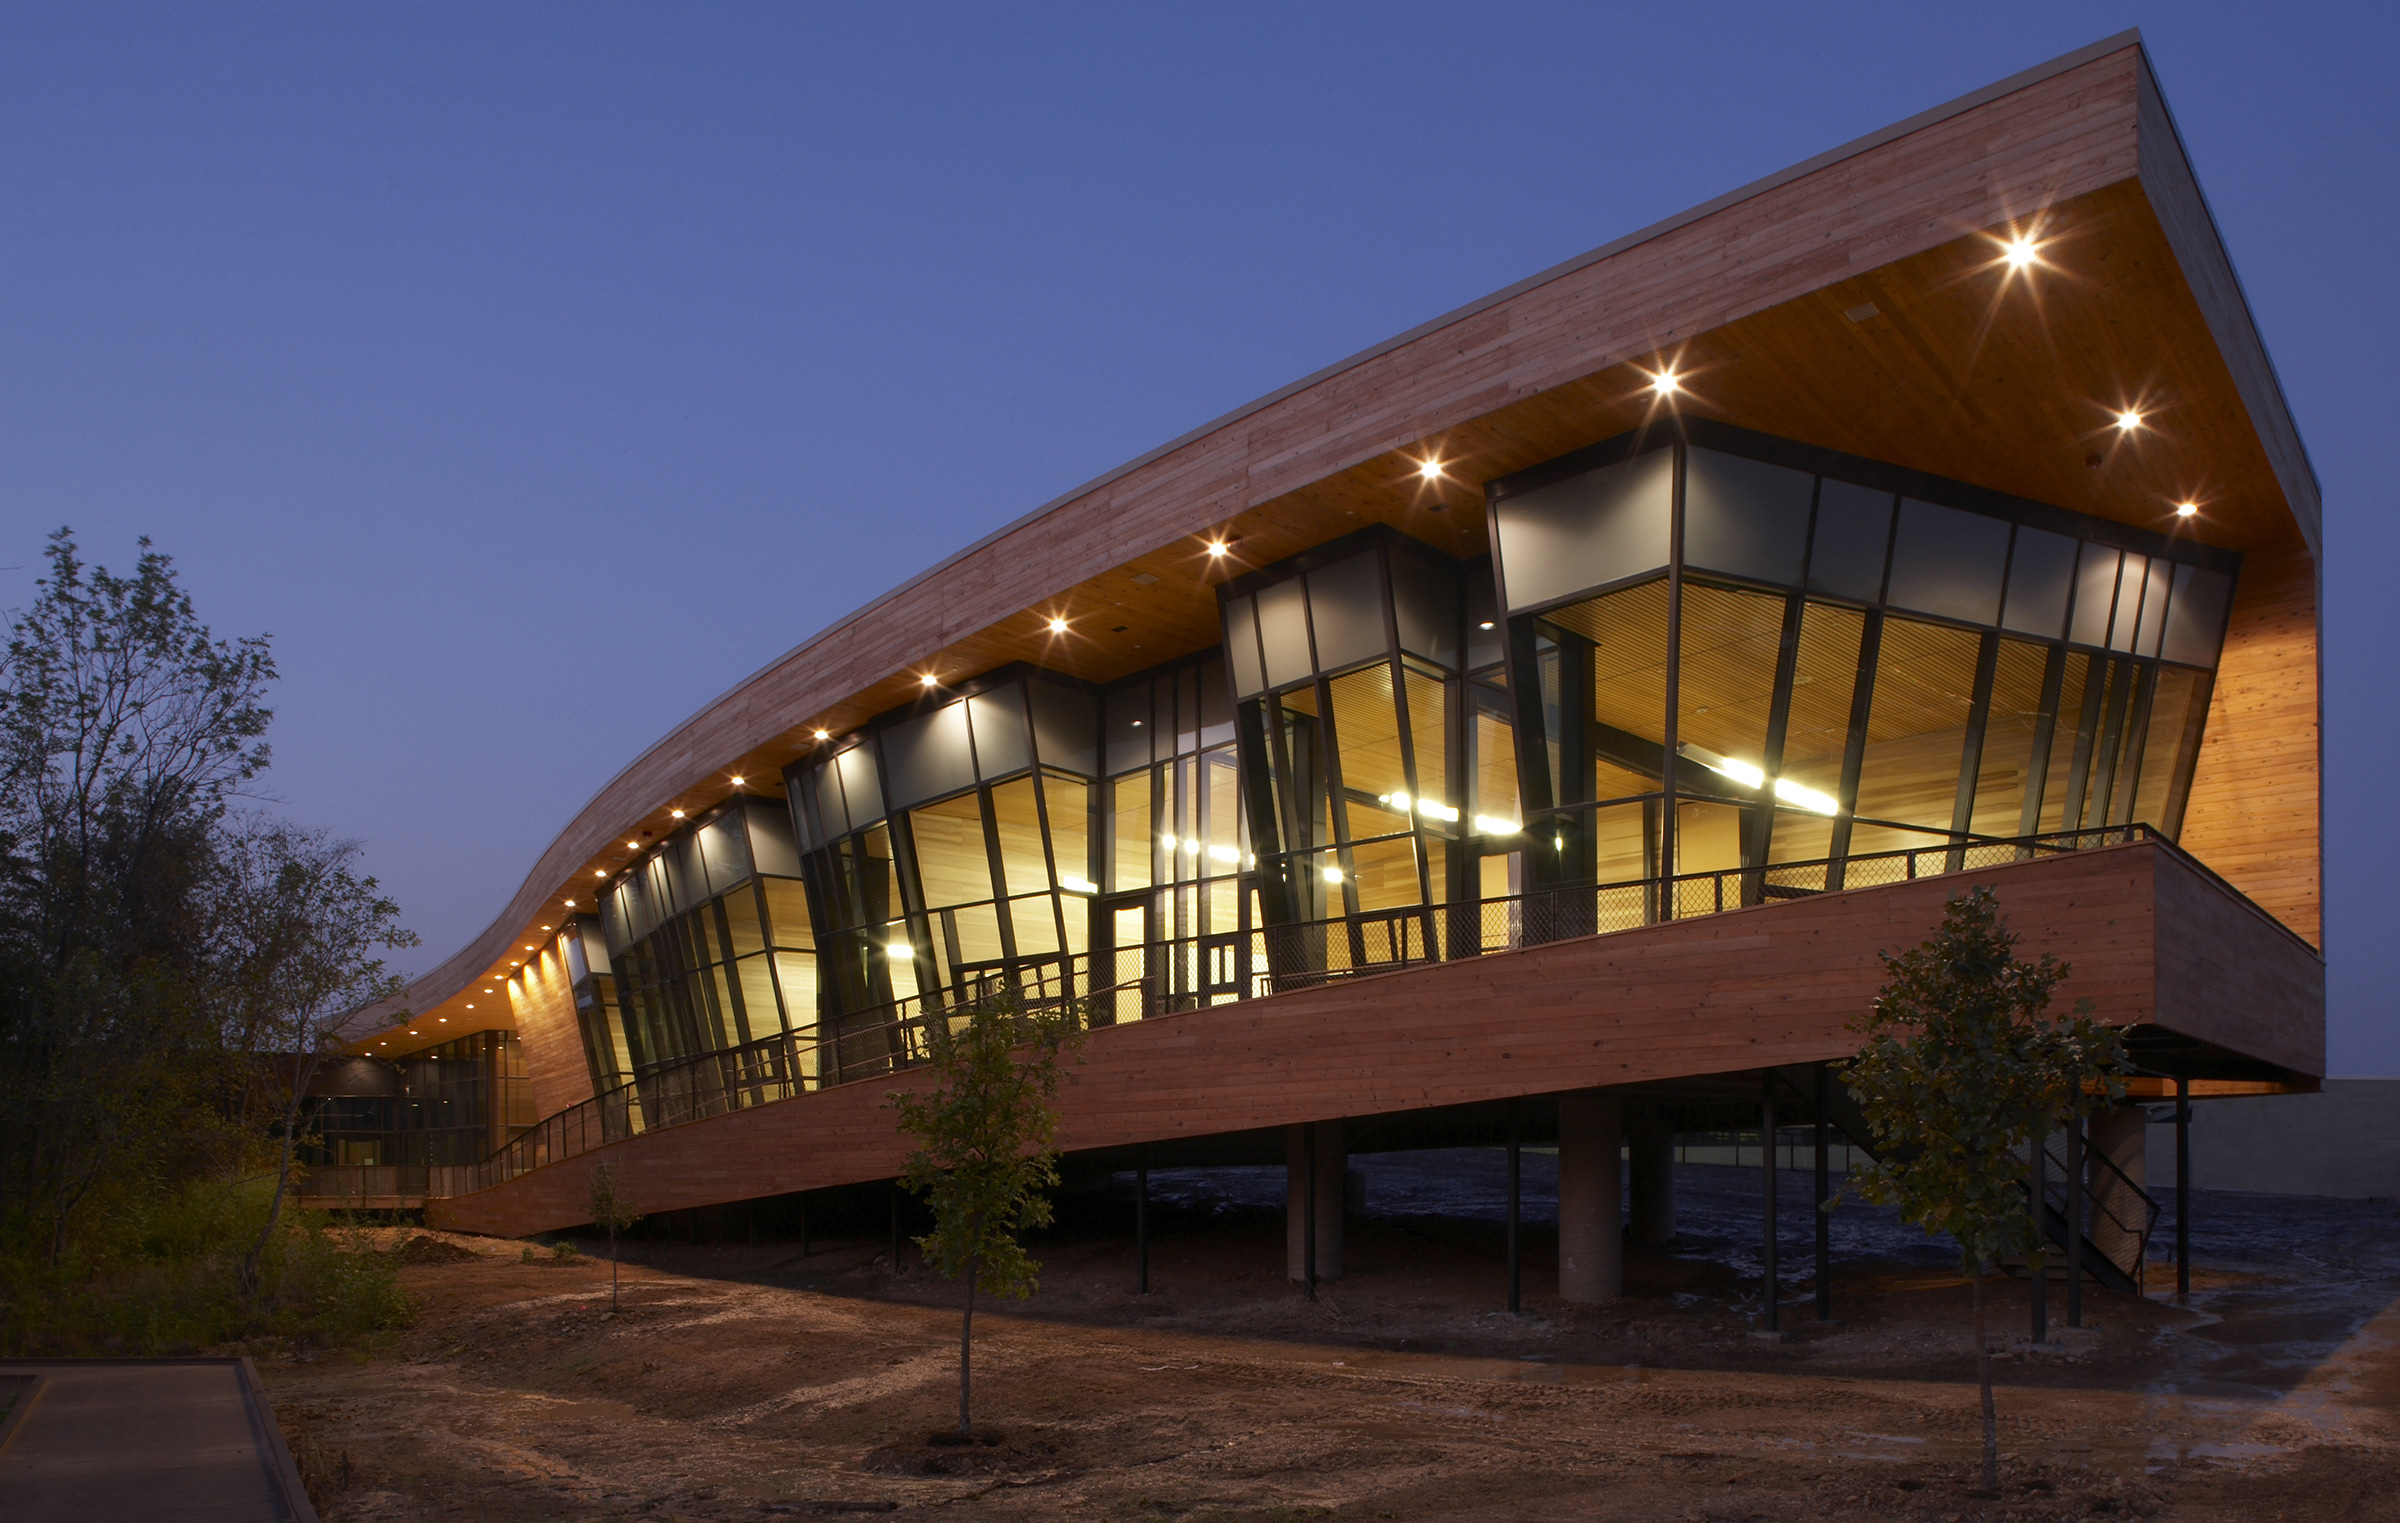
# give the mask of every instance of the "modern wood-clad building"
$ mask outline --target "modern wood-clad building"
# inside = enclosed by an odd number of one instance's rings
[[[2073,963],[2067,994],[2128,1028],[2145,1098],[2310,1089],[2323,1072],[2317,482],[2139,40],[2127,35],[1992,86],[1523,281],[1220,418],[994,532],[777,659],[634,759],[551,844],[501,918],[356,1042],[391,1104],[440,1081],[454,1098],[441,1149],[416,1149],[360,1095],[328,1100],[324,1179],[426,1202],[436,1222],[516,1234],[577,1224],[593,1155],[606,1151],[653,1211],[743,1202],[893,1177],[906,1150],[882,1101],[907,1075],[925,1023],[1003,986],[1092,997],[1102,1017],[1064,1096],[1061,1146],[1094,1159],[1289,1158],[1298,1184],[1317,1170],[1321,1267],[1337,1272],[1342,1151],[1496,1137],[1508,1116],[1565,1147],[1561,1282],[1570,1297],[1614,1293],[1621,1147],[1638,1196],[1673,1133],[1758,1124],[1762,1099],[1813,1116],[1812,1066],[1843,1057],[1882,973],[1876,954],[1924,939],[1955,892],[1989,883],[2026,947]],[[2096,1154],[2138,1185],[2139,1114],[2095,1130]]]

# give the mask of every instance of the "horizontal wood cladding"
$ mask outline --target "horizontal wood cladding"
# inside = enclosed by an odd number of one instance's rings
[[[2325,977],[2323,960],[2304,942],[2268,918],[2260,908],[2233,897],[2182,860],[2161,855],[2156,892],[2157,1024],[2167,1029],[2279,1065],[2295,1073],[2322,1079],[2325,1073]]]
[[[2287,1063],[2321,1050],[2322,988],[2307,978],[2313,959],[2265,918],[2148,843],[1832,895],[1359,980],[1094,1032],[1062,1093],[1059,1145],[1076,1150],[1838,1058],[1856,1050],[1849,1022],[1868,1007],[1884,976],[1877,952],[1915,946],[1937,927],[1945,902],[1972,882],[1991,883],[2028,956],[2052,953],[2073,964],[2063,1000],[2087,999],[2112,1024],[2162,1023],[2232,1049]],[[908,1150],[882,1106],[887,1091],[923,1078],[854,1084],[611,1146],[646,1209],[666,1210],[893,1176]],[[581,1222],[584,1184],[595,1153],[429,1209],[443,1224],[515,1235]],[[2177,934],[2162,936],[2161,892],[2170,893]],[[2208,939],[2205,962],[2187,944],[2194,934]],[[2220,966],[2257,971],[2216,981]],[[2161,958],[2183,959],[2171,984]]]
[[[1377,459],[1522,401],[1574,443],[1602,437],[1614,418],[1579,397],[1563,420],[1543,396],[1625,364],[1652,363],[1688,339],[2040,208],[2132,179],[2138,171],[2138,49],[2128,47],[1948,115],[1539,281],[1262,404],[1002,531],[870,604],[739,685],[664,738],[602,789],[545,853],[495,926],[411,989],[420,1014],[505,958],[509,937],[591,883],[591,863],[609,858],[617,834],[722,787],[725,770],[794,750],[807,725],[852,722],[909,698],[915,670],[955,645],[1000,633],[975,664],[1041,656],[1040,612],[1105,570],[1136,560],[1180,570],[1160,599],[1186,601],[1151,626],[1188,629],[1191,610],[1214,611],[1199,536],[1353,468],[1382,471]],[[1139,642],[1145,599],[1090,593],[1092,625],[1126,623]],[[1246,536],[1272,534],[1282,507],[1241,526]]]
[[[2279,555],[2253,555],[2245,564],[2236,593],[2179,844],[2314,946],[2322,946],[2322,807],[2317,576],[2313,559],[2296,544]]]

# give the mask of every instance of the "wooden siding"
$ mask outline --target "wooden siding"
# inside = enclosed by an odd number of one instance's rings
[[[2063,999],[2088,998],[2111,1023],[2192,1023],[2206,1039],[2286,1065],[2309,1058],[2308,1032],[2321,1030],[2321,964],[2268,921],[2156,845],[2143,844],[1795,901],[1616,935],[1585,938],[1096,1031],[1062,1093],[1059,1145],[1071,1151],[1840,1058],[1856,1049],[1849,1027],[1884,979],[1877,951],[1913,946],[1936,928],[1945,902],[1973,881],[1993,884],[2028,956],[2052,952],[2074,965]],[[882,1104],[889,1089],[924,1082],[914,1075],[845,1086],[611,1146],[638,1199],[660,1211],[893,1176],[907,1151]],[[429,1208],[435,1221],[469,1230],[519,1234],[581,1222],[586,1162],[571,1160]],[[2218,982],[2215,971],[2256,960],[2272,971]],[[2184,973],[2167,984],[2158,964],[2171,951]],[[2162,903],[2178,922],[2171,941],[2161,926]],[[2208,939],[2207,961],[2193,954],[2191,935]]]
[[[2280,555],[2254,554],[2246,563],[2237,589],[2179,844],[2311,944],[2322,947],[2320,667],[2316,565],[2303,547],[2295,545]]]
[[[1474,484],[1640,423],[1646,412],[1645,368],[1673,358],[1691,379],[1688,410],[2148,527],[2172,527],[2168,495],[2205,481],[2214,493],[2191,533],[2257,555],[2300,546],[2312,531],[2316,501],[2287,418],[2262,419],[2256,337],[2136,46],[2124,44],[2022,77],[1562,266],[1245,408],[1018,521],[842,620],[705,707],[610,781],[542,855],[498,922],[410,990],[408,1008],[462,1022],[462,992],[503,962],[522,928],[566,913],[624,859],[623,838],[721,798],[731,774],[765,778],[808,749],[811,729],[841,730],[917,697],[918,671],[954,678],[1024,659],[1100,680],[1212,642],[1218,579],[1377,520],[1462,555],[1484,547]],[[1995,298],[1990,235],[2038,212],[2056,271],[2036,304]],[[2275,754],[2315,775],[2313,719],[2307,734],[2249,732],[2229,755]],[[2110,409],[2139,399],[2160,422],[2128,442],[2105,426]],[[1426,452],[1456,463],[1458,485],[1425,487],[1413,465]],[[1235,555],[1212,563],[1200,548],[1211,533],[1239,536]],[[1044,632],[1053,612],[1074,621],[1065,638]]]
[[[504,992],[514,1018],[538,1116],[548,1116],[592,1097],[593,1085],[576,1015],[568,970],[556,939],[526,957],[525,966]]]

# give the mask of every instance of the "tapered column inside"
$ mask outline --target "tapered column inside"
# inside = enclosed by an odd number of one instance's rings
[[[1319,1281],[1339,1279],[1343,1273],[1343,1237],[1346,1152],[1339,1120],[1314,1124],[1316,1178],[1314,1196],[1316,1218],[1315,1271]],[[1287,1126],[1287,1276],[1293,1283],[1306,1282],[1308,1247],[1304,1234],[1309,1198],[1306,1126]]]
[[[1627,1140],[1628,1167],[1630,1190],[1630,1234],[1633,1240],[1651,1246],[1671,1245],[1676,1235],[1674,1180],[1674,1137],[1671,1122],[1656,1120],[1628,1126]]]
[[[1619,1297],[1623,1292],[1622,1103],[1610,1097],[1575,1095],[1559,1101],[1559,1275],[1561,1300],[1571,1303],[1591,1303]]]

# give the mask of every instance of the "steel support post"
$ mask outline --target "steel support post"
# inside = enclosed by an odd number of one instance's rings
[[[1512,1099],[1508,1105],[1506,1241],[1507,1307],[1511,1316],[1521,1314],[1521,1123],[1519,1102]]]
[[[2030,1165],[2030,1208],[2033,1220],[2035,1251],[2031,1266],[2030,1309],[2030,1341],[2037,1346],[2047,1342],[2047,1300],[2046,1185],[2047,1162],[2046,1149],[2048,1130],[2046,1126],[2032,1138]]]
[[[2074,1117],[2069,1124],[2066,1141],[2067,1253],[2068,1259],[2067,1302],[2068,1325],[2072,1328],[2082,1327],[2082,1291],[2086,1177],[2084,1117]]]
[[[1770,1333],[1779,1330],[1777,1191],[1775,1147],[1776,1109],[1773,1087],[1774,1081],[1771,1073],[1764,1076],[1761,1101],[1763,1257],[1763,1328]]]
[[[1300,1127],[1300,1155],[1308,1160],[1308,1172],[1300,1176],[1300,1211],[1303,1219],[1300,1224],[1300,1278],[1308,1287],[1308,1298],[1313,1302],[1317,1297],[1317,1124],[1313,1120]]]
[[[2175,1134],[2176,1138],[2176,1211],[2175,1250],[2178,1298],[2188,1298],[2190,1291],[2190,1257],[2189,1228],[2191,1199],[2190,1124],[2191,1111],[2188,1078],[2178,1077],[2176,1084]]]
[[[1830,1215],[1826,1207],[1830,1197],[1830,1127],[1827,1114],[1830,1082],[1827,1066],[1820,1062],[1815,1068],[1814,1173],[1814,1205],[1813,1214],[1815,1255],[1814,1274],[1817,1321],[1830,1321],[1832,1305],[1830,1274]]]

